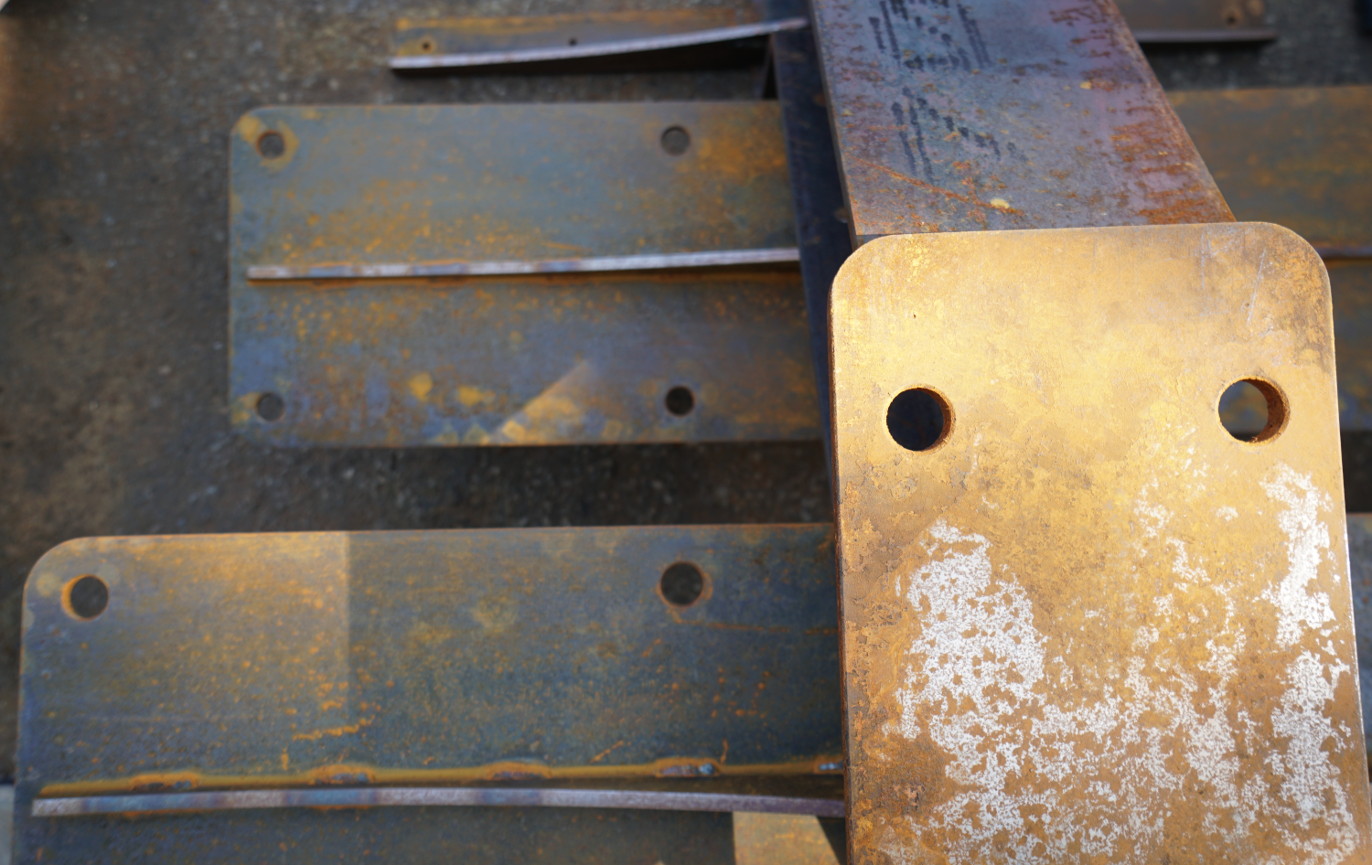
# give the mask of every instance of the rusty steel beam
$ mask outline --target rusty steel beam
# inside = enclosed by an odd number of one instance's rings
[[[585,105],[262,109],[237,124],[231,146],[230,403],[234,426],[256,440],[281,445],[393,446],[655,442],[818,438],[814,379],[807,360],[802,291],[793,263],[796,245],[778,106],[758,103],[648,103]],[[617,273],[584,271],[667,266],[676,269]]]
[[[835,778],[841,770],[831,530],[823,525],[341,533],[93,539],[64,544],[39,561],[26,588],[17,828],[25,858],[46,849],[47,861],[82,861],[112,833],[135,847],[145,824],[43,819],[45,815],[254,809],[274,805],[284,812],[336,806],[496,804],[599,808],[757,808],[833,814],[833,796],[802,799],[764,787],[711,789],[716,780]],[[598,784],[590,791],[470,792],[478,782],[566,783]],[[631,794],[622,790],[634,778],[674,784]],[[187,815],[202,834],[220,825]]]
[[[816,30],[855,244],[892,234],[978,230],[1229,221],[1233,218],[1113,3],[1098,0],[814,0]]]
[[[1372,812],[1361,724],[1344,518],[1328,279],[1316,251],[1292,233],[1263,223],[915,235],[874,241],[849,258],[834,287],[834,405],[851,851],[855,862],[1366,862],[1372,849]],[[1230,435],[1216,411],[1220,392],[1241,379],[1255,382],[1269,397],[1268,425],[1253,442]],[[899,421],[911,398],[935,403],[940,423],[933,435],[912,438]]]

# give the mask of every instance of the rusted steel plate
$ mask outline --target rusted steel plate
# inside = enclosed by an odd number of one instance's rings
[[[1320,258],[1297,236],[1271,225],[1234,224],[919,235],[874,241],[849,259],[834,285],[834,401],[851,851],[855,862],[1368,862],[1372,836],[1345,537],[1329,291]],[[1218,421],[1217,398],[1233,381],[1261,379],[1274,395],[1273,423],[1262,441],[1238,441]],[[907,438],[900,394],[919,388],[935,391],[951,419],[941,440],[922,451],[935,437]]]
[[[311,791],[325,787],[440,786],[504,779],[716,778],[840,772],[837,645],[830,531],[825,525],[302,534],[93,539],[63,544],[37,564],[26,589],[18,800],[21,850],[68,849],[59,835],[104,836],[111,824],[94,819],[90,835],[29,814],[34,799],[272,789]],[[107,608],[82,620],[73,585],[87,575],[107,586]]]
[[[1275,38],[1277,34],[1267,20],[1264,0],[1118,0],[1118,6],[1137,40],[1142,43],[1265,41]]]
[[[1231,215],[1113,3],[1076,0],[814,0],[816,30],[855,240],[860,243],[882,235],[973,230],[1228,221]]]
[[[794,267],[632,273],[251,281],[248,268],[374,268],[572,260],[794,249],[795,238],[778,109],[774,104],[653,103],[592,105],[262,109],[240,119],[232,143],[230,294],[232,342],[230,381],[232,422],[257,440],[278,444],[376,446],[625,442],[817,438],[815,383],[808,363],[802,290]]]
[[[1372,86],[1179,92],[1169,97],[1237,216],[1246,221],[1274,221],[1298,232],[1327,257],[1372,257],[1372,122]]]
[[[576,59],[671,49],[741,39],[808,27],[804,0],[752,0],[732,6],[655,10],[599,11],[554,15],[398,21],[389,65],[395,69],[457,68]]]

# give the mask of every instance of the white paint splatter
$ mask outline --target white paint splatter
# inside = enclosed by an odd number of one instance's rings
[[[1332,640],[1323,659],[1306,650],[1278,675],[1286,691],[1272,718],[1254,718],[1230,697],[1245,657],[1247,621],[1238,615],[1253,599],[1229,594],[1244,587],[1210,578],[1203,553],[1163,534],[1170,517],[1161,508],[1141,503],[1137,512],[1172,556],[1173,593],[1156,599],[1153,607],[1164,616],[1184,608],[1205,629],[1207,657],[1198,662],[1159,649],[1160,633],[1147,625],[1138,629],[1121,679],[1084,690],[1066,660],[1051,656],[1049,639],[1035,627],[1034,603],[1013,572],[996,565],[988,539],[939,522],[927,531],[922,566],[900,580],[899,590],[919,616],[907,659],[896,728],[908,740],[927,739],[943,752],[954,793],[910,819],[918,830],[932,830],[946,840],[947,862],[1046,863],[1101,856],[1115,862],[1144,862],[1164,841],[1176,794],[1204,796],[1203,830],[1219,850],[1248,844],[1256,827],[1275,828],[1289,851],[1273,851],[1268,861],[1334,865],[1349,857],[1362,836],[1329,753],[1356,743],[1358,733],[1330,722],[1336,679],[1350,668],[1336,660]],[[1281,645],[1307,644],[1312,632],[1333,634],[1328,595],[1314,590],[1331,540],[1319,514],[1331,505],[1308,479],[1284,467],[1264,489],[1282,508],[1277,522],[1288,539],[1290,572],[1263,597],[1274,605]],[[924,861],[890,839],[882,846],[895,861]],[[1273,791],[1268,774],[1240,754],[1262,754],[1282,785]],[[1200,586],[1202,601],[1179,593]]]

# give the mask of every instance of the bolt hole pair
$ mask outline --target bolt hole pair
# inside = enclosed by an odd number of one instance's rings
[[[1245,443],[1260,443],[1276,438],[1286,426],[1289,411],[1286,398],[1274,384],[1261,378],[1251,377],[1234,382],[1226,389],[1219,400],[1217,411],[1222,426],[1234,438]],[[886,421],[889,434],[896,443],[911,451],[928,451],[943,443],[953,431],[954,413],[946,397],[931,388],[919,387],[906,390],[896,396],[888,406]]]

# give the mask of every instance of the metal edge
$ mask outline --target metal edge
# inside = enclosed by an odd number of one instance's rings
[[[457,54],[391,56],[388,61],[390,68],[397,70],[460,68],[574,59],[656,51],[747,38],[809,27],[809,20],[804,17],[789,17],[780,19],[693,32],[598,43]]]
[[[270,281],[316,279],[384,279],[447,276],[501,276],[558,273],[606,272],[725,267],[759,264],[794,263],[800,260],[799,248],[782,248],[730,250],[519,261],[469,261],[291,266],[287,265],[252,265],[247,268],[247,280]]]
[[[33,818],[54,818],[109,814],[177,813],[253,809],[341,807],[525,807],[587,808],[705,812],[742,812],[844,818],[844,801],[832,799],[738,794],[620,790],[516,789],[460,787],[384,787],[380,788],[296,789],[163,793],[36,799],[32,807]]]

